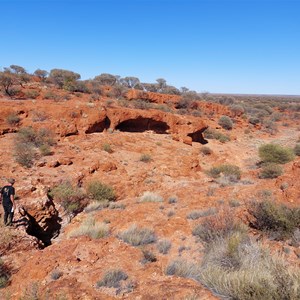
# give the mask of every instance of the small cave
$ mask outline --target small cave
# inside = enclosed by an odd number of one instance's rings
[[[59,217],[58,212],[56,214],[52,215],[47,218],[43,220],[43,227],[38,223],[34,216],[27,212],[23,206],[20,211],[22,218],[16,221],[15,222],[17,227],[20,226],[25,226],[26,230],[26,233],[37,238],[39,241],[39,245],[42,249],[52,244],[51,240],[59,235],[61,227],[61,223],[62,219]]]
[[[197,142],[201,144],[203,144],[203,145],[208,143],[208,141],[204,138],[203,133],[206,128],[205,129],[196,131],[197,132],[189,133],[188,136],[192,138],[192,142]]]
[[[111,122],[109,118],[106,116],[104,120],[97,122],[96,122],[89,127],[85,132],[87,134],[89,134],[97,132],[102,132],[110,127]]]
[[[142,132],[146,131],[151,130],[158,134],[167,134],[169,129],[170,128],[166,122],[153,120],[154,119],[148,118],[139,117],[135,119],[129,119],[122,122],[116,126],[116,130],[117,129],[124,132]]]

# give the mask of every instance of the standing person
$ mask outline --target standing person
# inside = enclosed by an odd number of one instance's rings
[[[12,225],[13,218],[15,207],[16,209],[14,198],[15,193],[15,189],[13,186],[15,182],[15,179],[11,178],[9,178],[6,185],[1,189],[0,196],[0,200],[2,200],[2,204],[4,209],[4,224],[7,226]]]

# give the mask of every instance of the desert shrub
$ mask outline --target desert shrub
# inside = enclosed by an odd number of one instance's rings
[[[143,259],[142,257],[141,263],[144,264],[150,262],[156,262],[157,260],[157,259],[155,255],[152,251],[146,249],[142,249]]]
[[[219,211],[215,208],[210,208],[206,210],[196,210],[192,211],[187,215],[187,219],[190,219],[195,220],[200,218],[201,217],[205,217],[216,214]]]
[[[11,274],[10,268],[5,264],[1,258],[0,259],[0,289],[6,287],[8,285]]]
[[[230,137],[226,135],[222,134],[222,133],[215,130],[210,129],[206,129],[204,132],[204,138],[209,139],[214,139],[218,140],[223,143],[228,142],[226,141],[230,141]]]
[[[147,192],[144,192],[142,196],[139,198],[139,202],[163,202],[163,198],[159,195],[155,193],[149,191],[145,191]]]
[[[262,168],[259,174],[259,178],[266,179],[271,179],[276,178],[283,174],[283,170],[281,166],[275,163],[267,163],[262,165]]]
[[[32,121],[35,122],[40,122],[48,119],[48,116],[45,112],[41,111],[35,111],[33,112]]]
[[[43,144],[45,145],[42,145],[39,147],[40,153],[42,156],[48,156],[52,154],[52,152],[50,146],[47,144]]]
[[[142,154],[140,158],[140,161],[145,162],[146,162],[146,163],[151,161],[152,159],[150,154]]]
[[[295,155],[300,156],[300,144],[296,144],[294,148],[294,151]]]
[[[102,149],[108,153],[112,153],[113,151],[110,144],[106,143],[105,142],[102,146]]]
[[[178,200],[177,196],[171,196],[170,198],[169,196],[168,203],[170,204],[174,204],[178,202]]]
[[[272,256],[269,251],[265,250],[261,246],[245,236],[235,234],[212,243],[206,248],[206,252],[201,265],[200,273],[198,278],[201,283],[219,295],[230,299],[265,300],[277,300],[286,299],[295,300],[299,298],[300,294],[300,288],[299,284],[300,274],[299,269],[294,268],[289,265],[280,257],[276,255]]]
[[[140,99],[132,101],[132,104],[134,108],[138,109],[147,110],[152,108],[153,106],[153,104],[147,101],[142,99]]]
[[[228,201],[228,203],[230,207],[239,207],[241,204],[238,200],[232,199]]]
[[[97,282],[96,286],[99,288],[100,287],[119,288],[120,286],[120,282],[127,279],[128,277],[128,275],[126,273],[119,269],[114,269],[106,272],[101,280]]]
[[[16,161],[18,163],[22,166],[28,168],[32,167],[33,164],[36,156],[36,152],[33,145],[31,144],[26,143],[22,142],[16,142],[14,145],[14,147],[13,154]]]
[[[63,274],[64,273],[58,270],[54,270],[51,274],[51,279],[54,280],[58,280]]]
[[[126,208],[125,204],[121,203],[111,202],[108,207],[110,208],[108,209],[120,209],[122,210]]]
[[[230,107],[229,107],[232,112],[235,116],[239,116],[243,114],[245,111],[244,107],[242,105],[236,104],[232,104],[234,105],[230,105]]]
[[[21,119],[15,112],[12,112],[8,114],[6,118],[6,122],[10,125],[14,126],[18,124],[19,124],[19,123]]]
[[[54,187],[49,191],[49,195],[50,197],[55,199],[56,200],[63,206],[66,211],[70,213],[74,213],[78,212],[82,210],[86,204],[85,197],[86,197],[82,190],[81,189],[77,187],[73,187],[71,183],[67,181],[59,184]]]
[[[218,123],[223,129],[230,130],[233,128],[233,123],[230,117],[226,116],[221,116],[218,122]]]
[[[116,198],[115,194],[114,189],[110,186],[98,181],[93,181],[88,184],[87,189],[88,194],[95,200],[98,201],[114,201]]]
[[[250,124],[255,125],[259,124],[261,120],[257,117],[255,116],[251,117],[250,117],[248,121]]]
[[[185,278],[189,278],[197,280],[199,278],[199,274],[200,270],[198,264],[197,266],[194,262],[190,262],[185,260],[174,260],[168,264],[165,270],[165,274],[171,276],[176,276]]]
[[[45,93],[44,98],[44,99],[48,99],[57,100],[55,101],[61,100],[61,96],[57,94],[53,93],[55,92],[49,91]]]
[[[291,237],[296,229],[300,226],[300,208],[291,208],[281,204],[275,202],[270,200],[266,200],[259,202],[251,202],[248,211],[255,219],[249,224],[257,229],[265,232],[269,235],[278,239],[285,239]]]
[[[207,173],[210,177],[215,178],[221,177],[220,176],[221,174],[225,177],[231,178],[233,182],[240,179],[241,177],[241,171],[239,167],[234,165],[228,164],[223,164],[225,165],[220,165],[216,167],[213,167],[207,171]]]
[[[105,237],[109,234],[109,228],[107,224],[100,222],[96,222],[94,218],[88,218],[77,228],[76,228],[69,233],[69,237],[77,237],[79,236],[86,235],[93,239],[99,239]]]
[[[39,91],[35,90],[26,90],[24,93],[26,98],[35,99],[40,95]]]
[[[163,254],[167,254],[169,251],[171,247],[171,242],[169,240],[163,239],[161,240],[159,240],[157,244],[157,248],[159,252],[159,253]]]
[[[88,213],[106,208],[109,206],[109,202],[107,201],[94,201],[90,203],[85,207],[84,211],[87,213]]]
[[[246,230],[244,225],[236,220],[236,219],[230,211],[225,210],[217,215],[207,217],[203,222],[199,224],[193,229],[192,234],[202,241],[202,242],[209,243],[220,238],[228,236],[234,232],[239,232],[244,233]]]
[[[210,147],[204,146],[200,148],[200,152],[205,155],[210,155],[214,152],[209,148]]]
[[[122,232],[118,235],[118,238],[129,244],[133,246],[138,246],[152,243],[156,241],[156,237],[155,233],[151,230],[147,228],[139,228],[135,225],[133,225],[126,230]]]
[[[276,144],[265,144],[259,147],[259,156],[263,162],[268,163],[275,163],[284,164],[293,160],[294,158],[293,150]]]

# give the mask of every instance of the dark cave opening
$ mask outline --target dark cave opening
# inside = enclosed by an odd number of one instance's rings
[[[109,118],[106,116],[104,120],[97,122],[96,122],[89,127],[85,132],[87,134],[89,134],[97,132],[102,132],[110,127],[111,122]]]

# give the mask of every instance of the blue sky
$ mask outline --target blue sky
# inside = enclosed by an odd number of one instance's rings
[[[206,91],[214,93],[287,94],[300,94],[300,0],[259,0],[222,0],[159,0],[102,0],[28,1],[0,0],[0,68],[14,64],[23,66],[28,72],[32,72],[38,68],[48,70],[59,68],[71,70],[80,73],[83,79],[91,78],[102,73],[108,73],[123,76],[136,76],[143,82],[154,82],[158,78],[165,78],[169,84],[179,88],[183,86],[199,92]]]

